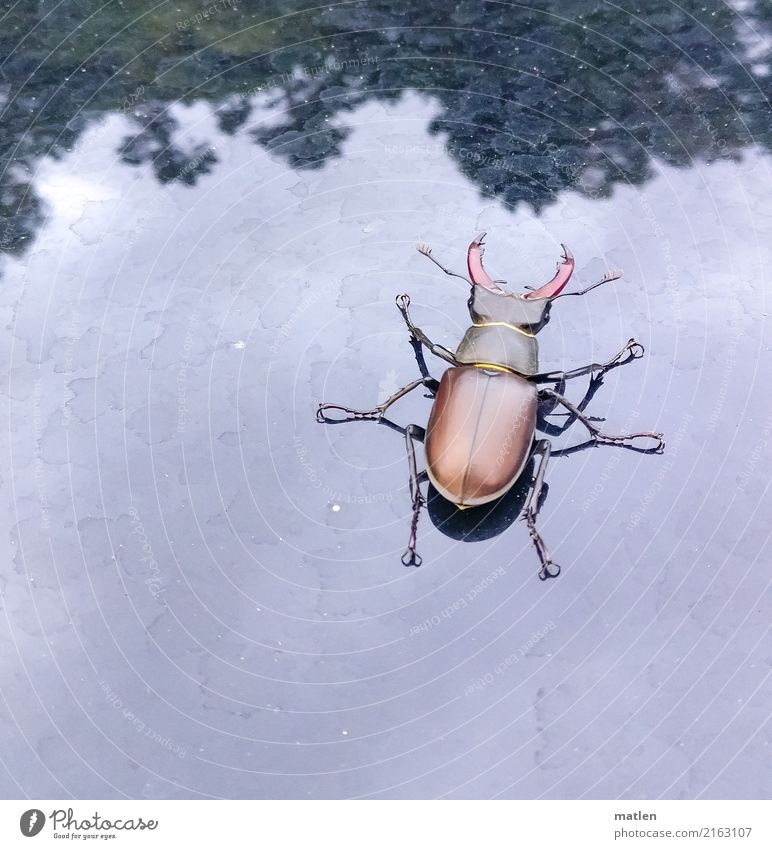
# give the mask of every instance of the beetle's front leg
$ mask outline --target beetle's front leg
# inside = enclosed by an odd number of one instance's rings
[[[454,354],[450,351],[442,346],[432,342],[424,332],[413,323],[409,315],[408,309],[410,304],[410,297],[406,294],[397,295],[396,302],[398,307],[409,330],[414,339],[426,346],[432,353],[455,366],[459,364]]]
[[[568,371],[553,371],[531,375],[528,379],[534,382],[552,382],[564,380],[591,374],[595,377],[599,377],[616,367],[626,364],[643,356],[645,350],[643,346],[632,337],[623,348],[606,363],[593,363]]]
[[[567,399],[550,388],[545,388],[540,391],[540,396],[548,396],[553,398],[570,412],[573,416],[584,424],[596,442],[607,444],[619,444],[630,443],[637,439],[647,439],[654,440],[656,444],[648,448],[635,449],[647,453],[663,453],[665,444],[664,435],[660,432],[641,432],[619,435],[609,435],[604,433],[594,424],[592,420]],[[633,444],[627,447],[636,448]]]
[[[407,384],[379,405],[369,410],[362,411],[331,403],[320,403],[316,413],[317,421],[321,423],[339,423],[358,420],[365,420],[380,421],[389,407],[398,400],[422,384],[435,393],[439,386],[438,381],[430,377],[423,377]],[[331,418],[326,413],[333,410],[341,412],[345,416],[338,418]]]

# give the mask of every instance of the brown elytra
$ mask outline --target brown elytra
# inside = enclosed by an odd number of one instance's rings
[[[538,396],[536,387],[522,377],[502,370],[471,366],[448,369],[443,375],[429,419],[425,443],[428,476],[439,493],[459,507],[475,506],[495,500],[509,490],[519,476],[531,452],[536,421]]]

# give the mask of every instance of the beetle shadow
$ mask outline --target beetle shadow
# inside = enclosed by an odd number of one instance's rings
[[[452,539],[465,542],[477,542],[494,538],[509,528],[517,519],[522,517],[525,504],[534,482],[535,460],[533,454],[528,460],[516,483],[503,495],[495,501],[476,507],[460,508],[445,498],[429,483],[427,499],[427,512],[434,526],[444,534]],[[553,449],[551,457],[559,457],[596,447],[596,443],[591,439],[582,443],[562,449]],[[541,508],[549,494],[549,484],[544,481],[537,505],[537,513]]]
[[[523,473],[515,485],[497,500],[477,507],[460,508],[440,495],[433,485],[429,484],[427,503],[427,512],[434,526],[444,534],[452,539],[467,542],[478,542],[492,538],[502,533],[514,523],[521,515],[532,484],[534,461],[532,457],[524,468]],[[546,496],[548,487],[544,484],[540,501]]]
[[[532,454],[515,484],[497,500],[475,507],[460,508],[442,496],[431,483],[425,470],[419,474],[419,482],[428,482],[426,506],[428,515],[434,526],[449,538],[467,542],[477,542],[493,538],[502,533],[523,515],[523,509],[534,481],[535,458]],[[566,456],[596,446],[592,439],[563,449],[553,449],[552,457]],[[384,417],[379,423],[403,435],[406,429]],[[537,505],[537,512],[542,506],[549,492],[549,485],[545,480]],[[425,432],[423,428],[417,428],[416,438],[420,442],[424,442]]]

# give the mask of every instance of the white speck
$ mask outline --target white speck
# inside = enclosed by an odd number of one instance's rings
[[[341,510],[341,506],[337,503],[332,505],[332,511],[334,512],[338,512]]]
[[[346,730],[342,730],[342,732],[341,732],[343,736],[347,736],[348,735],[348,731]]]
[[[233,343],[233,347],[238,350],[242,350],[246,348],[246,342],[243,340],[239,340]]]

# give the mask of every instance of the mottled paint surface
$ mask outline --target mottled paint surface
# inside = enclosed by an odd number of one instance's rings
[[[294,115],[261,91],[240,126],[223,128],[217,98],[171,105],[173,149],[218,160],[189,180],[159,181],[152,155],[133,163],[116,153],[132,130],[131,116],[115,104],[55,158],[36,150],[28,177],[46,217],[32,223],[25,251],[4,259],[0,297],[5,429],[0,578],[0,792],[5,798],[260,797],[756,798],[769,796],[769,535],[772,416],[769,389],[770,156],[765,145],[733,143],[734,156],[709,155],[710,137],[693,161],[666,162],[653,138],[662,131],[655,103],[647,119],[651,134],[627,149],[647,157],[646,173],[596,194],[555,180],[547,205],[506,202],[433,133],[435,117],[470,119],[427,83],[384,97],[366,96],[333,120],[347,131],[313,168],[254,141]],[[633,335],[646,346],[646,357],[609,374],[587,408],[611,432],[662,429],[669,444],[661,457],[598,446],[551,461],[540,529],[563,573],[542,584],[526,527],[502,506],[501,534],[458,540],[435,502],[418,529],[423,568],[400,565],[411,516],[404,443],[399,434],[371,422],[321,427],[313,416],[320,399],[368,409],[418,374],[394,295],[410,292],[413,318],[438,343],[454,349],[469,323],[466,284],[446,277],[413,249],[422,240],[451,267],[463,271],[466,245],[481,230],[488,230],[487,271],[516,289],[548,281],[565,242],[576,257],[576,289],[621,266],[626,276],[581,299],[560,299],[539,338],[541,368],[568,368],[613,355]],[[398,424],[426,423],[431,403],[418,390],[388,411]],[[505,86],[508,73],[494,62],[496,35],[474,35],[490,48],[478,85]],[[670,127],[687,146],[705,128],[682,101],[690,122]],[[310,149],[330,141],[300,114],[300,137]],[[543,122],[548,139],[552,100],[542,99],[522,119]],[[523,185],[520,175],[498,169],[491,179]],[[577,424],[555,446],[584,441]],[[567,392],[577,402],[588,383],[578,378]],[[445,365],[429,356],[429,368],[438,378]],[[350,28],[368,21],[364,3]],[[621,110],[607,119],[625,127]]]

